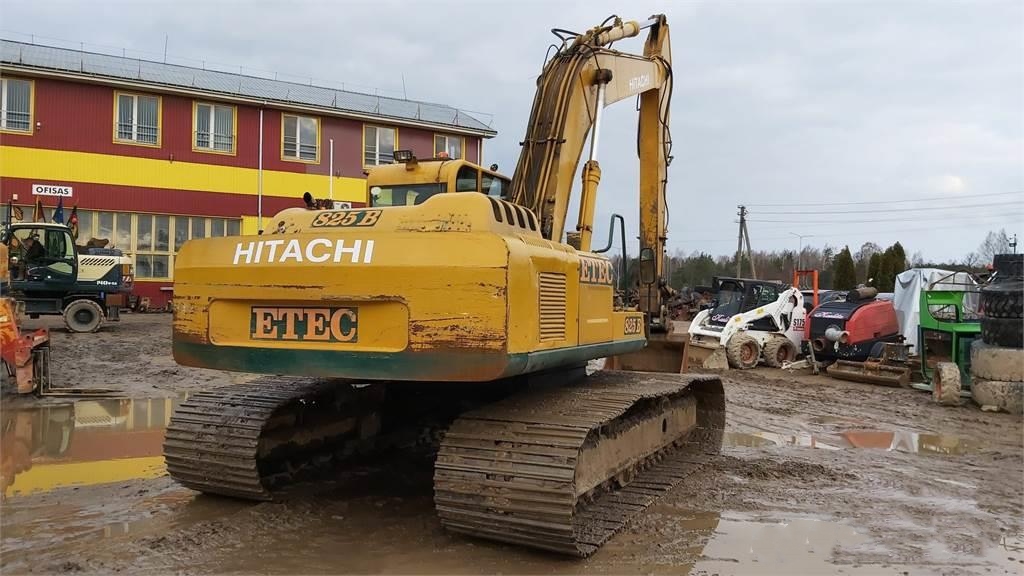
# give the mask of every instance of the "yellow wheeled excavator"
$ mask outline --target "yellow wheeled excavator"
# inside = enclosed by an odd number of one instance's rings
[[[174,358],[182,365],[267,374],[256,381],[193,395],[176,410],[169,425],[164,451],[169,474],[182,484],[203,492],[253,499],[272,499],[275,489],[317,466],[388,445],[404,431],[429,421],[441,431],[434,467],[434,500],[441,524],[455,532],[579,556],[589,555],[659,495],[694,472],[721,444],[725,400],[719,378],[681,374],[683,346],[672,338],[665,303],[669,291],[661,277],[666,231],[666,180],[670,157],[669,110],[672,83],[668,23],[661,14],[643,22],[610,19],[583,34],[554,30],[563,42],[543,68],[516,171],[511,179],[462,160],[395,154],[399,163],[371,170],[367,182],[370,207],[347,210],[287,209],[274,216],[268,235],[192,240],[176,256],[173,339]],[[639,299],[631,305],[616,294],[616,283],[626,281],[603,253],[592,249],[593,221],[600,170],[597,159],[602,109],[612,103],[639,97],[640,211]],[[562,241],[573,180],[588,138],[577,227]],[[611,43],[649,31],[642,56],[612,50]],[[586,376],[587,361],[608,357],[612,367]]]

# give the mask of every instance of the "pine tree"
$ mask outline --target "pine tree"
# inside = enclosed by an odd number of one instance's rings
[[[881,270],[882,258],[882,254],[878,253],[875,253],[871,255],[867,271],[867,276],[865,280],[865,283],[870,286],[877,287]]]
[[[834,290],[851,290],[855,288],[857,283],[855,266],[853,258],[847,245],[835,258],[833,264],[833,279],[832,286]]]
[[[880,269],[876,284],[879,292],[892,292],[894,288],[895,278],[894,272],[896,264],[896,256],[892,247],[888,247],[882,255]]]
[[[892,247],[894,258],[893,277],[894,287],[896,278],[898,275],[907,269],[907,259],[905,251],[901,244],[897,241]]]

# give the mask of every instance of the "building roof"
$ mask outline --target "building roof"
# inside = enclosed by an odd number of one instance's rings
[[[415,101],[253,76],[120,56],[0,39],[0,68],[58,74],[96,81],[126,82],[158,89],[184,90],[235,99],[241,99],[313,110],[322,113],[395,121],[399,123],[427,125],[455,132],[475,134],[487,137],[497,135],[495,131],[473,116],[448,105]]]

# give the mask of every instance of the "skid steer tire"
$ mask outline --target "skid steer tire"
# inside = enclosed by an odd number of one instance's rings
[[[64,322],[69,331],[79,333],[88,333],[95,332],[102,325],[104,316],[102,309],[96,302],[85,299],[80,299],[72,302],[65,308],[63,314]]]
[[[1024,348],[1024,320],[1017,318],[997,318],[983,317],[981,320],[981,337],[984,342],[991,345],[1015,348]]]
[[[961,381],[959,366],[951,362],[941,362],[936,365],[932,378],[933,394],[933,399],[940,404],[950,406],[956,406],[960,404]]]
[[[726,347],[726,357],[731,368],[738,369],[751,369],[757,366],[761,353],[760,346],[756,339],[749,335],[742,333],[738,333],[731,338]]]
[[[1003,411],[1018,415],[1024,414],[1024,382],[1011,382],[974,379],[971,388],[972,398],[979,407],[993,407]]]
[[[1024,381],[1024,349],[994,346],[976,339],[972,344],[970,353],[971,361],[971,374],[981,379],[1008,382],[1019,382]]]
[[[1024,282],[1019,281],[996,284],[985,288],[981,292],[981,305],[984,316],[990,318],[1024,318]]]
[[[785,363],[794,361],[797,355],[796,348],[789,339],[782,336],[778,336],[770,339],[764,348],[763,353],[766,365],[776,368],[781,368]]]

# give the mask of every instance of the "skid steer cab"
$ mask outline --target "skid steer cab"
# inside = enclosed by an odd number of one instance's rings
[[[25,314],[34,319],[42,315],[62,315],[68,329],[73,332],[95,332],[107,321],[119,321],[119,311],[132,289],[134,277],[134,269],[131,258],[114,249],[77,247],[70,229],[62,223],[15,223],[5,230],[0,240],[8,248],[9,288],[12,297],[23,304]]]
[[[714,278],[713,285],[715,296],[710,308],[702,311],[691,322],[689,329],[688,366],[710,369],[751,369],[762,361],[770,367],[779,367],[796,359],[803,339],[807,313],[800,290],[779,282],[740,278]]]

